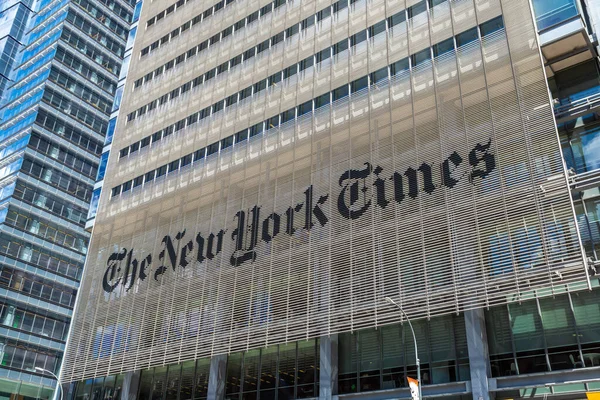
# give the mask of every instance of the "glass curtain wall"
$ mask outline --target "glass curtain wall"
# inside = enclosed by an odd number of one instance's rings
[[[559,295],[553,298],[547,298],[525,301],[520,304],[514,303],[504,306],[493,307],[486,311],[486,321],[492,376],[494,377],[554,371],[577,368],[600,366],[600,291],[596,290]]]
[[[339,394],[407,387],[407,377],[417,378],[417,372],[413,338],[408,324],[385,326],[379,329],[360,330],[354,333],[343,333],[339,335],[338,355],[339,359]],[[418,320],[412,322],[417,338],[422,381],[424,385],[470,380],[464,317],[461,315],[437,317],[430,320]]]

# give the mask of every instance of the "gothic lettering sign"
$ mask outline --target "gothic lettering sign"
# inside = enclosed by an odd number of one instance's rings
[[[157,281],[161,275],[192,264],[214,259],[223,249],[223,241],[233,240],[235,250],[229,258],[232,267],[257,260],[257,247],[262,243],[269,243],[278,235],[294,235],[300,228],[308,232],[315,227],[325,227],[330,219],[323,208],[326,202],[334,200],[338,214],[347,219],[358,220],[372,207],[386,208],[394,204],[399,205],[407,199],[415,199],[420,195],[428,195],[435,191],[434,174],[440,174],[437,181],[451,190],[461,179],[468,179],[471,183],[478,179],[485,179],[496,167],[495,157],[491,151],[492,139],[485,143],[477,143],[468,154],[461,156],[455,150],[440,165],[423,163],[415,168],[410,167],[403,171],[386,171],[382,167],[365,162],[363,168],[346,170],[338,179],[339,191],[333,198],[330,194],[316,194],[312,185],[306,188],[302,201],[284,210],[266,215],[258,204],[247,210],[241,210],[234,214],[234,226],[214,232],[191,232],[186,229],[163,237],[161,242],[163,249],[156,257],[151,254],[134,256],[135,250],[126,248],[112,254],[108,258],[102,284],[104,291],[111,293],[120,286],[127,291],[132,288],[136,280],[144,281],[150,275]],[[456,168],[463,163],[468,164],[469,173],[459,176],[455,175]],[[304,223],[301,227],[293,221],[298,213],[304,213]],[[369,189],[368,177],[372,183]],[[154,269],[153,260],[157,261]]]

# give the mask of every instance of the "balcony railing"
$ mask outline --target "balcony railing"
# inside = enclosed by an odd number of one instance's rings
[[[600,106],[600,86],[595,86],[595,87],[582,91],[563,99],[555,100],[554,113],[558,123],[583,115],[594,110]]]

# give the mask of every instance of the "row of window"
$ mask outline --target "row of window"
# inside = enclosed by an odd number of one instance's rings
[[[535,299],[491,308],[485,312],[486,328],[489,348],[491,371],[493,377],[554,371],[599,366],[600,360],[600,310],[598,306],[600,299],[600,290],[576,292],[558,295],[554,297]]]
[[[52,282],[40,277],[4,266],[0,266],[0,286],[9,288],[13,290],[23,292],[27,294],[53,303],[72,308],[74,305],[76,290],[72,289],[53,281]],[[14,252],[15,242],[8,241],[4,234],[0,234],[0,253],[12,256]],[[35,253],[32,249],[25,246],[19,246],[19,250],[21,254],[21,259]]]
[[[147,20],[146,27],[147,28],[153,25],[162,19],[174,12],[178,10],[186,4],[192,0],[178,0],[176,3],[168,7]],[[225,2],[222,0],[215,5],[208,8],[205,12],[212,10],[209,15],[211,15],[215,12],[221,9],[235,1],[236,0],[228,0]],[[223,4],[219,5],[219,3],[224,3]],[[199,14],[202,15],[203,13]]]
[[[77,198],[88,203],[91,197],[92,186],[77,179],[63,172],[50,167],[46,165],[43,165],[26,157],[21,168],[21,172],[39,179],[52,186],[59,188],[63,191],[72,195]]]
[[[14,81],[17,82],[13,87],[13,89],[19,86],[23,78],[30,75],[39,68],[50,61],[54,57],[55,53],[54,48],[51,44],[43,50],[46,52],[40,52],[28,62],[21,64],[17,70],[17,74]],[[54,36],[56,40],[60,34],[60,31],[57,31]]]
[[[224,39],[232,33],[255,21],[261,16],[265,15],[281,5],[285,4],[285,0],[278,0],[267,5],[219,33],[190,49],[186,52],[169,61],[143,77],[138,79],[134,83],[134,89],[146,83],[159,76],[170,69],[184,62],[200,53],[216,43]],[[337,12],[347,7],[348,0],[340,0],[333,5],[334,6],[330,6],[279,33],[237,56],[217,68],[217,73],[225,72],[228,68],[228,63],[236,65],[257,55],[281,42],[286,38],[290,37],[306,29],[314,24],[316,17],[319,22],[331,14],[331,7]],[[214,76],[215,70],[206,73]]]
[[[40,109],[37,114],[35,122],[41,127],[60,136],[71,143],[97,156],[102,152],[102,143],[94,139],[75,126],[50,113],[44,109]]]
[[[120,70],[119,63],[112,58],[107,56],[87,39],[82,38],[78,34],[67,27],[63,27],[61,39],[70,44],[74,48],[78,50],[90,59],[100,65],[113,75],[118,77]]]
[[[47,192],[37,187],[31,187],[19,180],[15,185],[14,194],[15,198],[33,206],[44,210],[52,214],[56,215],[81,226],[85,225],[87,213],[85,209],[69,202],[65,199]],[[65,275],[72,276],[67,273]]]
[[[228,356],[225,383],[226,398],[231,399],[272,398],[290,398],[309,398],[318,396],[318,384],[320,376],[319,359],[319,340],[311,339],[279,345],[273,345],[265,348],[233,353]]]
[[[117,1],[113,0],[98,0],[112,11],[117,15],[118,15],[126,22],[131,23],[132,21],[132,12],[125,8],[120,5]]]
[[[65,342],[68,331],[68,324],[65,322],[27,311],[8,304],[0,304],[0,320],[2,325],[38,335]]]
[[[35,51],[34,49],[42,49],[34,44],[38,39],[46,34],[56,27],[66,18],[68,10],[64,7],[67,2],[68,1],[64,0],[61,2],[57,2],[53,11],[57,13],[51,16],[53,17],[41,22],[39,18],[29,35],[28,42],[30,47],[25,53],[22,62],[26,61]]]
[[[43,100],[57,109],[68,115],[97,132],[101,134],[105,132],[108,123],[98,115],[90,110],[80,106],[63,95],[47,87],[44,92],[43,96]]]
[[[30,140],[28,146],[38,152],[56,160],[72,169],[93,179],[96,175],[97,171],[97,164],[82,158],[74,153],[70,149],[57,145],[46,138],[41,136],[37,132],[33,132]]]
[[[37,349],[28,344],[27,347],[7,339],[0,339],[0,346],[1,366],[7,368],[31,373],[37,367],[57,373],[60,367],[60,357],[59,353],[48,350]]]
[[[9,208],[5,220],[7,224],[22,231],[43,238],[43,239],[73,251],[78,252],[84,255],[87,251],[86,243],[87,239],[81,235],[68,230],[64,227],[52,222],[40,218],[27,212]]]
[[[395,324],[375,329],[364,329],[353,333],[347,332],[338,334],[338,394],[395,389],[409,386],[406,377],[417,378],[413,339],[410,328],[406,324],[402,325]],[[421,319],[412,323],[417,338],[421,373],[421,384],[426,385],[462,381],[468,381],[470,377],[468,353],[464,319],[463,315],[436,316],[430,320]]]
[[[213,6],[191,19],[160,39],[143,48],[140,53],[142,57],[157,49],[177,37],[182,33],[194,26],[201,23],[202,21],[233,2],[233,0],[222,0]],[[259,10],[255,12],[246,17],[225,29],[211,38],[211,45],[223,39],[227,36],[236,31],[259,19]],[[264,15],[285,4],[287,0],[276,0],[260,9],[260,14]],[[223,34],[222,38],[218,37]]]
[[[76,5],[77,4],[84,10],[98,21],[103,24],[109,29],[122,39],[125,40],[127,39],[128,28],[127,28],[116,21],[100,9],[93,4],[87,0],[75,0]]]
[[[97,71],[81,61],[81,58],[75,56],[70,52],[66,50],[61,46],[58,46],[54,59],[60,62],[68,68],[78,73],[86,79],[102,89],[109,94],[113,94],[116,86],[116,81],[113,79]]]
[[[124,46],[114,40],[108,35],[107,35],[94,24],[89,21],[85,18],[71,11],[67,14],[67,20],[74,26],[78,28],[83,32],[90,36],[95,42],[99,43],[116,55],[122,57],[124,53]]]
[[[72,93],[85,102],[107,115],[109,115],[112,107],[112,100],[93,91],[88,86],[84,85],[74,78],[53,67],[50,73],[50,80],[59,86]]]
[[[462,46],[478,39],[478,31],[477,27],[459,34],[436,45],[431,49],[426,49],[410,57],[406,58],[356,80],[349,85],[345,85],[311,100],[219,141],[159,168],[124,184],[124,191],[137,186],[201,159],[249,138],[301,116],[357,91],[364,89],[370,84],[376,84],[402,72],[430,59],[432,53],[437,56],[454,49],[455,45]],[[137,151],[205,118],[250,96],[257,93],[278,82],[284,77],[293,76],[280,73],[259,82],[250,87],[182,120],[120,150],[119,156],[124,157]],[[482,37],[501,29],[504,25],[501,16],[480,25],[479,29]],[[119,194],[121,189],[118,185],[113,190],[113,195]],[[325,52],[328,58],[333,50],[329,49]],[[300,68],[300,62],[295,68]]]
[[[267,87],[272,86],[325,60],[361,43],[369,38],[373,38],[377,35],[405,21],[405,10],[396,14],[367,28],[347,38],[272,75],[267,80]],[[227,72],[236,66],[260,53],[260,44],[211,70],[187,82],[179,87],[141,107],[127,116],[127,122],[131,121],[164,104],[174,99],[192,89],[204,84],[216,76]],[[228,106],[246,98],[252,96],[253,85],[225,99]],[[453,38],[434,46],[434,56],[453,49],[454,45]],[[292,35],[299,31],[296,29],[288,34]],[[259,83],[254,85],[260,87]],[[298,25],[294,26],[299,29]],[[340,0],[346,2],[348,0]]]
[[[22,81],[23,85],[17,88],[13,88],[10,93],[10,104],[5,107],[2,113],[0,113],[0,119],[3,121],[7,121],[24,110],[30,107],[33,97],[36,102],[40,94],[39,90],[42,90],[41,84],[45,82],[50,72],[49,66],[45,66],[35,75],[33,75],[31,79]],[[35,93],[35,96],[31,96]]]
[[[27,93],[27,96],[23,96],[16,101],[13,102],[8,106],[4,108],[3,112],[4,113],[0,112],[0,120],[5,121],[10,121],[14,116],[19,115],[25,111],[29,110],[32,107],[39,102],[42,97],[43,93],[43,86],[39,86]],[[42,74],[49,74],[48,69]]]

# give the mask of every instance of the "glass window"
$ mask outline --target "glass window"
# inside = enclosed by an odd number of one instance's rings
[[[573,305],[575,321],[576,321],[580,337],[580,342],[583,344],[600,343],[600,290],[595,290],[590,292],[577,292],[571,294]]]
[[[311,67],[314,63],[314,57],[312,56],[310,56],[299,62],[299,71],[303,71]]]
[[[176,399],[178,394],[181,376],[181,366],[182,365],[178,364],[168,366],[168,374],[166,384],[166,399]]]
[[[294,75],[298,72],[298,68],[297,64],[294,65],[289,67],[285,69],[284,69],[283,73],[284,79],[286,79]]]
[[[314,397],[318,396],[318,391],[316,390],[315,383],[318,382],[318,371],[315,366],[319,365],[318,340],[298,341],[297,363],[297,397],[300,398]]]
[[[340,0],[333,4],[333,12],[336,13],[348,7],[348,0]]]
[[[194,389],[194,399],[207,399],[208,390],[208,386],[210,366],[210,359],[205,358],[203,359],[197,360]],[[180,396],[180,400],[185,398]],[[185,369],[185,363],[184,366]]]
[[[308,29],[310,26],[314,25],[315,21],[315,17],[314,15],[304,19],[301,23],[301,29],[304,30]]]
[[[260,9],[260,16],[263,16],[271,12],[272,12],[273,3],[270,3],[264,6]]]
[[[499,16],[495,18],[480,25],[481,35],[483,37],[484,37],[503,28],[504,26],[502,16]]]
[[[166,366],[162,367],[156,367],[154,373],[153,381],[152,386],[152,400],[161,400],[163,397],[167,387],[166,382],[166,378],[167,367]]]
[[[315,109],[317,109],[324,106],[329,104],[330,102],[330,93],[326,93],[322,95],[315,98]]]
[[[454,40],[453,38],[449,38],[433,46],[434,53],[434,57],[437,57],[441,55],[451,51],[454,50]]]
[[[381,360],[379,338],[379,331],[374,329],[369,329],[358,332],[360,356],[360,363],[359,367],[360,373],[360,391],[371,391],[380,389],[380,374]]]
[[[367,31],[365,30],[362,31],[355,34],[350,37],[351,46],[355,46],[360,43],[366,40],[367,38]]]
[[[266,88],[267,80],[265,79],[262,80],[254,84],[254,93],[257,93],[265,89]]]
[[[332,101],[336,101],[348,96],[349,92],[348,85],[344,85],[340,87],[332,91]]]
[[[205,150],[205,147],[194,152],[193,157],[193,161],[196,162],[205,157],[206,148]]]
[[[142,371],[139,385],[138,400],[152,400],[152,387],[153,375],[154,369],[150,369]]]
[[[168,164],[168,173],[170,173],[177,170],[179,168],[179,164],[180,160],[176,160],[171,162]]]
[[[248,136],[248,130],[246,129],[235,134],[235,142],[236,144],[243,141],[247,140]]]
[[[300,24],[294,24],[294,25],[286,29],[286,38],[289,38],[293,36],[298,33],[300,28]]]
[[[365,77],[360,78],[352,82],[351,83],[351,92],[354,93],[359,91],[368,87],[368,79],[365,75]]]
[[[155,170],[148,172],[145,175],[145,182],[149,182],[153,180],[154,180],[155,172]]]
[[[386,28],[386,24],[385,21],[381,21],[368,28],[369,30],[369,38],[372,38],[377,35],[383,32],[385,32]]]
[[[541,319],[535,301],[528,301],[521,304],[510,304],[508,306],[511,319],[511,327],[516,353],[517,351],[517,362],[518,372],[521,374],[544,372],[548,370],[544,348],[544,343]]]
[[[189,400],[193,398],[192,396],[194,388],[195,381],[194,377],[195,373],[195,361],[188,361],[181,364],[181,369],[179,393],[180,399],[185,400]],[[176,398],[176,393],[175,396],[166,398]],[[200,395],[198,398],[202,398]],[[169,396],[169,394],[166,395]]]
[[[296,343],[289,343],[284,345],[279,345],[279,380],[278,384],[279,390],[279,397],[288,398],[294,398],[294,388],[296,368]]]
[[[339,369],[338,382],[338,392],[341,394],[357,392],[358,390],[358,359],[357,338],[355,334],[349,333],[342,333],[338,335],[338,365]]]
[[[167,170],[167,165],[164,165],[156,169],[156,173],[155,177],[158,178],[166,174]]]
[[[333,46],[333,54],[334,56],[348,49],[348,41],[345,39],[337,43]]]
[[[381,328],[382,354],[382,361],[381,363],[383,375],[383,389],[390,389],[404,387],[406,386],[404,368],[404,355],[402,337],[402,327],[399,325],[389,325]]]
[[[431,59],[431,55],[429,47],[417,53],[412,55],[411,58],[413,67],[417,66]]]
[[[269,394],[273,393],[272,397],[274,397],[274,389],[276,388],[277,380],[276,382],[277,370],[278,346],[271,346],[262,349],[261,360],[260,385],[261,397],[266,396],[262,391],[268,390]]]
[[[477,28],[473,28],[461,33],[456,36],[456,43],[458,47],[465,45],[478,39],[478,35]]]
[[[331,15],[331,7],[327,7],[317,13],[317,22],[319,22],[328,17]]]
[[[233,134],[232,136],[230,136],[221,140],[221,150],[222,150],[229,147],[233,145],[234,138]]]
[[[384,67],[370,74],[371,85],[372,84],[376,84],[383,81],[387,80],[388,76],[388,68]]]
[[[331,49],[329,48],[326,49],[321,51],[316,54],[316,62],[319,63],[331,57]]]
[[[241,390],[241,377],[242,357],[242,353],[238,352],[229,355],[228,357],[225,387],[225,391],[227,396],[232,398],[236,396],[233,395],[238,395]]]
[[[533,3],[534,12],[536,16],[538,29],[543,30],[558,24],[568,19],[576,16],[579,14],[575,0],[534,0]]]
[[[312,100],[302,104],[297,107],[298,113],[298,117],[312,111]]]
[[[263,132],[263,123],[259,123],[249,128],[249,136],[252,137],[257,135]]]
[[[426,11],[427,10],[427,6],[425,0],[422,0],[422,1],[412,6],[407,9],[408,13],[408,19],[413,18],[418,15]]]
[[[278,83],[282,80],[282,74],[283,73],[279,72],[272,75],[268,78],[268,85],[271,86],[272,86]]]
[[[274,46],[280,42],[283,41],[284,35],[284,34],[285,33],[281,32],[272,37],[271,40],[271,46]]]
[[[406,15],[405,10],[403,10],[389,17],[388,18],[388,25],[390,29],[395,26],[405,21],[406,19]]]

